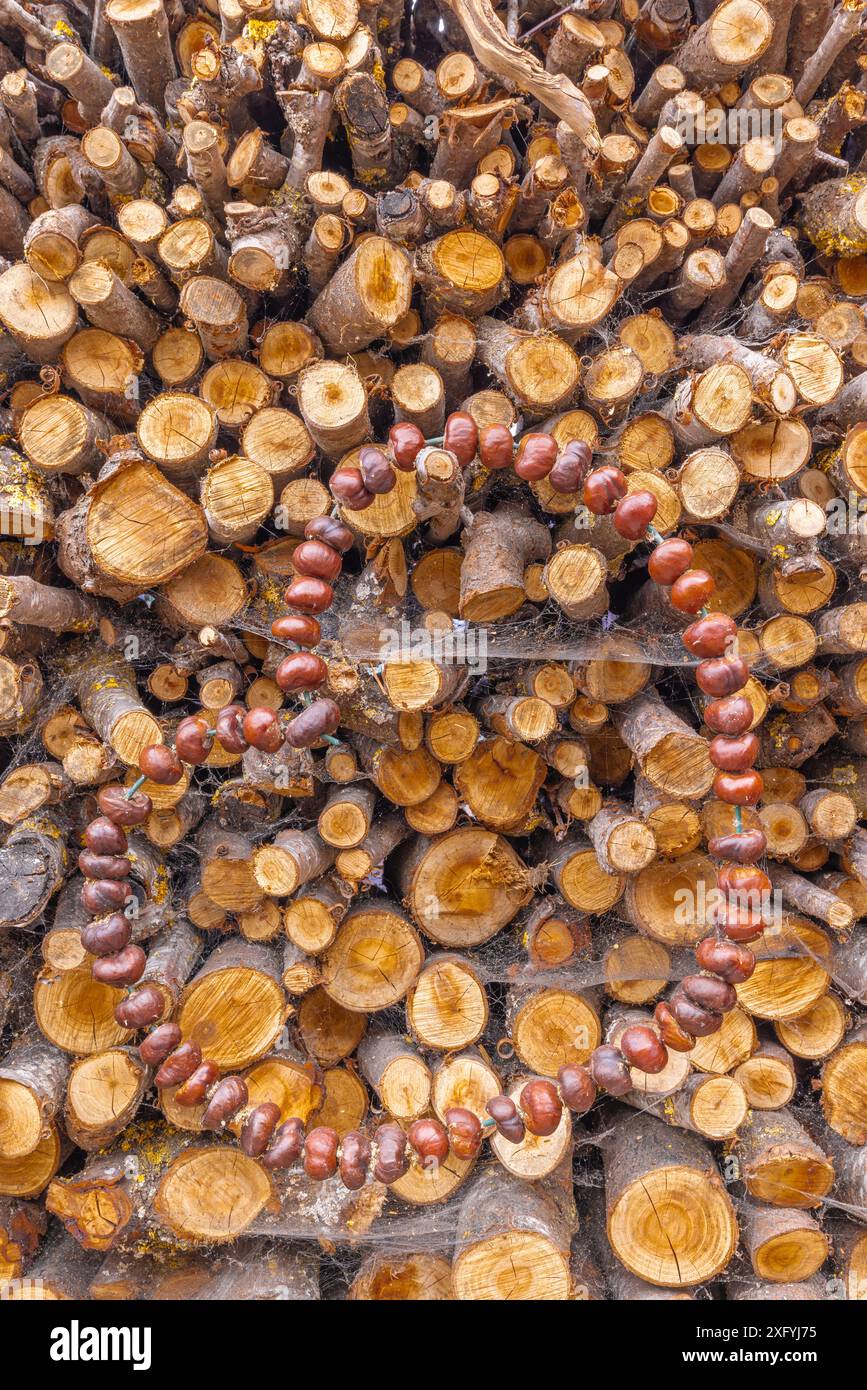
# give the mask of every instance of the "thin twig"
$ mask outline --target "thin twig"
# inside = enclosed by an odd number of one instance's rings
[[[583,9],[583,0],[573,0],[573,3],[559,10],[545,18],[517,39],[522,44],[527,42],[542,30],[569,13]]]

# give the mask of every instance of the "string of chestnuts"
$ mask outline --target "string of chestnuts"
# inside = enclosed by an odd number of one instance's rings
[[[479,430],[469,413],[449,415],[442,438],[427,441],[415,424],[393,425],[386,451],[373,446],[361,449],[358,468],[340,467],[331,476],[331,491],[342,508],[361,511],[396,485],[396,469],[412,471],[423,448],[441,444],[465,469],[476,457],[486,469],[513,468],[526,482],[548,477],[556,491],[581,492],[585,506],[596,516],[611,515],[614,527],[626,540],[653,544],[647,569],[652,580],[666,588],[671,606],[694,619],[681,635],[688,653],[699,660],[694,675],[704,698],[716,798],[734,807],[734,830],[709,840],[709,853],[719,860],[712,930],[696,947],[697,973],[686,976],[654,1013],[654,1026],[627,1026],[616,1045],[597,1046],[586,1063],[561,1066],[556,1079],[534,1078],[524,1085],[517,1103],[503,1093],[487,1102],[485,1121],[463,1106],[446,1110],[443,1120],[419,1118],[405,1131],[395,1123],[381,1124],[371,1136],[357,1129],[341,1137],[329,1126],[314,1127],[308,1134],[298,1117],[280,1123],[280,1107],[268,1101],[249,1109],[246,1083],[239,1075],[220,1077],[219,1068],[171,1021],[159,1023],[165,1005],[160,990],[145,983],[117,1006],[116,1017],[123,1026],[138,1029],[157,1023],[138,1049],[160,1089],[174,1087],[174,1102],[187,1107],[204,1106],[200,1125],[208,1131],[239,1124],[241,1149],[270,1169],[283,1169],[301,1159],[310,1179],[324,1180],[338,1174],[347,1188],[361,1188],[369,1174],[382,1183],[396,1183],[414,1161],[423,1165],[476,1157],[486,1136],[495,1132],[511,1143],[554,1133],[565,1109],[583,1115],[602,1091],[618,1097],[633,1088],[632,1069],[654,1075],[666,1067],[669,1050],[691,1051],[697,1038],[714,1034],[736,1002],[735,986],[752,976],[756,959],[747,945],[763,933],[762,902],[772,883],[757,865],[767,845],[762,830],[742,826],[741,808],[758,803],[763,781],[752,765],[759,748],[751,702],[743,695],[749,669],[737,652],[737,628],[730,616],[708,610],[716,587],[710,573],[692,566],[693,550],[686,538],[663,538],[653,527],[658,502],[649,490],[629,492],[625,475],[613,465],[590,470],[590,446],[577,440],[560,448],[551,434],[526,433],[517,444],[506,427],[492,424]],[[144,779],[170,786],[184,775],[183,764],[204,764],[215,741],[231,752],[309,747],[336,732],[340,712],[333,700],[317,699],[293,718],[282,711],[230,705],[220,711],[213,727],[203,715],[188,716],[177,727],[174,750],[163,744],[146,747],[140,758],[141,779],[129,790],[109,785],[98,793],[100,816],[88,826],[79,865],[86,879],[82,901],[96,919],[82,931],[83,944],[94,956],[94,976],[114,985],[135,986],[147,963],[122,907],[129,901],[126,830],[147,820],[151,800],[137,788]],[[281,689],[308,699],[327,677],[327,664],[312,651],[322,636],[317,616],[331,606],[344,555],[355,537],[335,515],[313,519],[293,555],[294,578],[283,596],[293,612],[272,623],[272,636],[302,648],[283,659],[274,676]]]

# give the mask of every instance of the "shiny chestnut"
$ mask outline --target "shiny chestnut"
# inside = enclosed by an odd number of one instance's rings
[[[241,1130],[240,1143],[242,1151],[249,1157],[258,1158],[266,1151],[280,1119],[280,1107],[273,1102],[263,1102],[255,1107],[246,1118]]]
[[[734,772],[744,772],[753,765],[758,755],[760,746],[758,737],[751,731],[736,737],[718,735],[709,743],[708,753],[712,765],[721,771]]]
[[[581,1115],[590,1109],[596,1099],[596,1086],[587,1068],[579,1064],[565,1064],[558,1070],[557,1077],[561,1096],[566,1106],[574,1113]]]
[[[304,533],[305,539],[322,541],[342,554],[352,548],[355,539],[351,530],[336,518],[327,515],[312,518],[306,523]]]
[[[206,719],[200,715],[193,715],[182,720],[178,726],[175,735],[175,751],[182,760],[194,766],[200,766],[206,761],[213,743],[214,733]]]
[[[557,459],[558,447],[554,437],[545,433],[530,433],[523,436],[518,445],[514,466],[516,474],[527,482],[536,482],[549,475]]]
[[[283,745],[283,735],[279,718],[277,712],[267,707],[259,706],[248,711],[244,720],[244,736],[249,746],[268,753],[276,753]]]
[[[629,1065],[647,1074],[658,1074],[666,1067],[668,1059],[666,1049],[659,1037],[651,1028],[641,1025],[633,1025],[626,1028],[618,1040],[620,1050]]]
[[[443,447],[454,454],[462,468],[466,468],[476,455],[479,445],[479,432],[475,419],[468,412],[458,411],[450,414],[445,424]]]
[[[235,703],[224,707],[218,713],[215,724],[215,734],[222,747],[228,752],[236,754],[243,753],[250,746],[243,732],[244,722],[248,711],[243,705]]]
[[[557,1089],[553,1082],[541,1078],[531,1080],[523,1088],[520,1094],[520,1105],[526,1127],[531,1134],[544,1137],[553,1134],[560,1122],[563,1108]]]
[[[302,577],[292,581],[284,592],[284,600],[288,605],[308,614],[316,615],[328,609],[333,601],[334,593],[332,586],[324,580],[313,577]]]
[[[670,591],[670,600],[674,608],[685,613],[695,614],[708,605],[715,591],[715,582],[712,576],[703,569],[687,569],[673,584]]]
[[[397,481],[395,470],[391,462],[380,449],[370,446],[366,446],[360,450],[359,459],[364,486],[368,492],[374,495],[382,495],[393,491]]]
[[[753,770],[741,773],[733,773],[721,772],[716,775],[713,785],[714,794],[720,800],[732,805],[748,806],[755,805],[761,798],[763,790],[763,781],[758,771]]]
[[[742,983],[749,979],[755,970],[756,960],[753,953],[740,944],[713,936],[708,936],[701,941],[696,949],[696,961],[701,968],[715,974],[730,985]]]
[[[146,1066],[157,1066],[164,1061],[175,1048],[180,1044],[182,1035],[180,1027],[176,1022],[168,1021],[155,1028],[139,1045],[139,1056]]]
[[[296,547],[292,555],[292,566],[298,575],[320,578],[332,583],[339,577],[342,567],[342,559],[340,553],[322,540],[304,540]]]
[[[175,785],[183,778],[184,771],[181,763],[173,750],[164,744],[153,744],[144,748],[139,757],[139,766],[142,773],[153,782],[159,785]]]
[[[147,958],[143,949],[136,944],[130,943],[117,953],[100,957],[94,963],[92,969],[93,978],[102,983],[117,986],[134,984],[141,978],[147,963]]]
[[[688,569],[692,561],[693,549],[687,541],[679,538],[670,538],[658,545],[651,554],[648,563],[648,575],[657,583],[664,586],[670,586]]]
[[[135,792],[130,796],[125,788],[117,784],[102,786],[97,793],[97,804],[102,815],[106,817],[117,825],[127,829],[143,824],[152,812],[152,800],[140,790]]]
[[[389,432],[389,440],[392,454],[395,464],[400,470],[409,472],[413,471],[416,457],[425,444],[424,435],[418,426],[410,422],[398,422],[392,426]]]
[[[97,855],[120,856],[126,854],[128,847],[128,841],[124,830],[106,817],[102,816],[94,820],[87,826],[84,836],[85,843],[89,849]]]
[[[514,443],[511,433],[504,425],[492,424],[483,427],[479,435],[478,453],[482,464],[486,469],[494,471],[502,470],[511,466],[513,457]]]
[[[703,693],[715,698],[723,698],[741,691],[749,680],[749,669],[741,657],[724,657],[702,660],[696,668],[696,681]]]
[[[627,1062],[617,1048],[609,1045],[603,1045],[596,1048],[590,1058],[589,1068],[592,1079],[599,1088],[614,1096],[624,1095],[632,1089],[632,1080]]]
[[[280,689],[286,693],[297,691],[307,691],[317,689],[328,677],[328,666],[322,658],[311,652],[298,652],[286,657],[276,669],[274,678]]]
[[[749,699],[741,695],[736,695],[727,698],[713,701],[707,705],[704,711],[704,719],[707,726],[712,732],[732,736],[739,735],[749,729],[755,717],[753,707]]]
[[[618,501],[627,495],[627,480],[622,471],[608,464],[591,472],[585,480],[583,490],[583,501],[589,511],[595,515],[607,515],[614,511]]]
[[[272,636],[279,641],[285,641],[294,643],[299,646],[311,648],[319,644],[321,637],[321,626],[315,617],[298,614],[294,614],[281,617],[272,622],[271,629]]]
[[[719,657],[725,655],[731,648],[737,637],[737,626],[733,618],[723,613],[710,613],[698,619],[685,629],[682,635],[683,644],[692,655],[701,658]]]

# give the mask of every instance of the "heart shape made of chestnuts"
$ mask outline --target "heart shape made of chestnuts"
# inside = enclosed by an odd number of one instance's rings
[[[404,422],[391,427],[388,453],[371,445],[361,450],[358,468],[338,467],[331,478],[331,493],[348,510],[362,510],[396,485],[395,468],[412,471],[423,448],[440,443],[464,469],[476,458],[491,471],[511,467],[528,483],[548,478],[556,491],[575,492],[583,482],[583,503],[594,516],[612,515],[616,531],[632,543],[647,538],[654,544],[647,566],[651,579],[667,589],[671,606],[694,619],[681,636],[688,653],[697,658],[696,681],[707,702],[703,719],[713,735],[708,753],[715,768],[714,796],[735,807],[736,832],[711,838],[709,852],[721,861],[712,931],[695,949],[700,973],[687,976],[653,1014],[656,1027],[628,1026],[617,1042],[596,1047],[586,1064],[561,1066],[556,1081],[536,1077],[523,1087],[517,1104],[503,1093],[486,1103],[487,1120],[460,1106],[447,1111],[444,1125],[432,1117],[415,1121],[406,1132],[391,1122],[379,1126],[371,1137],[359,1130],[341,1137],[327,1125],[307,1132],[297,1117],[282,1122],[278,1105],[267,1101],[249,1109],[246,1083],[239,1076],[220,1077],[219,1068],[171,1020],[159,1022],[165,1005],[160,991],[145,982],[116,1007],[118,1022],[134,1030],[155,1024],[138,1049],[159,1088],[173,1087],[177,1104],[204,1107],[201,1124],[211,1131],[239,1121],[241,1149],[270,1169],[286,1168],[300,1159],[310,1179],[324,1180],[338,1174],[347,1188],[360,1188],[369,1176],[388,1185],[400,1179],[413,1160],[426,1164],[476,1156],[488,1131],[517,1144],[528,1134],[552,1135],[565,1107],[575,1114],[586,1114],[600,1090],[616,1096],[633,1089],[632,1069],[655,1075],[666,1066],[669,1050],[690,1051],[697,1038],[715,1033],[736,1001],[735,986],[751,977],[756,959],[746,944],[763,933],[762,902],[771,882],[756,865],[766,846],[762,831],[742,828],[739,807],[757,804],[763,780],[752,765],[758,750],[751,702],[741,694],[749,672],[736,650],[737,627],[728,615],[708,611],[716,586],[709,573],[692,567],[693,547],[682,537],[663,538],[653,527],[658,501],[648,489],[629,493],[625,474],[611,465],[587,473],[592,451],[580,440],[560,447],[550,434],[529,432],[516,444],[504,425],[478,426],[468,413],[450,414],[442,439],[426,440],[416,426]],[[335,702],[320,698],[291,719],[268,708],[230,705],[220,711],[213,726],[203,715],[191,715],[178,724],[174,750],[162,744],[145,748],[140,759],[141,777],[130,790],[108,785],[97,794],[101,816],[88,826],[79,865],[86,879],[82,901],[96,920],[81,931],[84,945],[95,957],[93,976],[113,985],[135,986],[146,970],[145,952],[132,941],[132,926],[123,909],[130,902],[127,829],[144,823],[151,811],[150,799],[138,789],[145,779],[172,786],[184,775],[183,762],[196,767],[206,761],[215,741],[229,752],[308,747],[336,733],[341,715]],[[344,554],[355,541],[350,529],[333,516],[311,520],[292,558],[296,576],[285,591],[285,602],[296,611],[273,622],[272,636],[300,647],[281,662],[275,677],[281,689],[308,699],[327,677],[327,664],[311,650],[322,637],[317,616],[331,605]]]

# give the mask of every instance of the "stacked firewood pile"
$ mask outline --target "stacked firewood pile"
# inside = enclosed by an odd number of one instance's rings
[[[555,0],[425,0],[0,0],[0,823],[0,1297],[570,1299],[867,1297],[867,789],[867,208],[867,6],[860,0],[589,0],[559,12]]]

